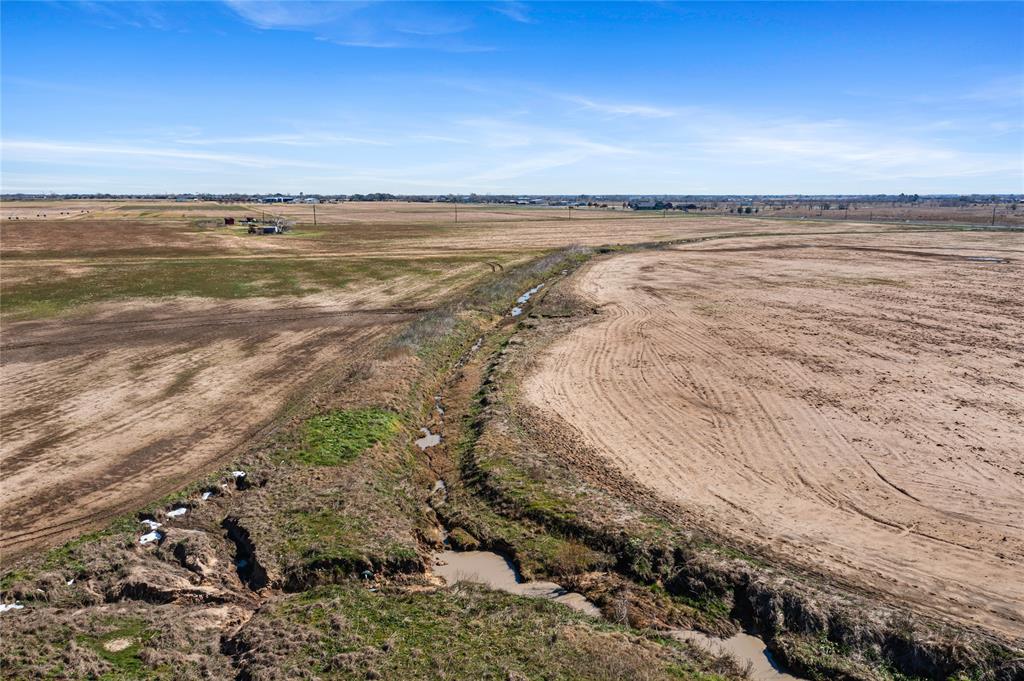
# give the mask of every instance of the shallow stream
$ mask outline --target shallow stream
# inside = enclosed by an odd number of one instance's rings
[[[462,581],[481,583],[494,589],[525,596],[545,598],[564,604],[574,609],[594,617],[601,617],[600,610],[581,594],[569,591],[552,582],[540,581],[525,582],[512,563],[506,558],[496,553],[484,551],[465,551],[459,552],[447,550],[438,555],[433,566],[433,573],[444,578],[449,585]]]
[[[520,595],[550,599],[591,616],[601,618],[601,611],[581,594],[568,591],[559,585],[552,582],[541,581],[525,582],[512,563],[506,558],[496,553],[485,551],[467,551],[459,552],[447,550],[437,555],[433,568],[434,574],[442,577],[449,584],[465,581],[481,583],[494,589]],[[737,659],[742,666],[749,665],[749,678],[753,681],[772,681],[800,678],[780,670],[761,639],[753,635],[741,632],[727,639],[719,639],[694,630],[676,629],[668,632],[673,638],[698,644],[715,653],[726,653]]]

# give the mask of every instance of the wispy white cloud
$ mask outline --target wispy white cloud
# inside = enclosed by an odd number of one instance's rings
[[[457,126],[476,148],[488,150],[486,164],[474,170],[472,162],[464,162],[460,168],[454,169],[455,183],[461,187],[488,186],[498,183],[516,180],[554,169],[590,161],[601,163],[602,159],[630,157],[638,152],[627,146],[594,140],[572,130],[555,128],[527,121],[488,117],[458,120]]]
[[[527,24],[534,23],[534,19],[529,14],[529,8],[526,3],[515,1],[517,0],[511,0],[492,6],[495,11],[519,23],[523,23]]]
[[[158,3],[142,2],[104,2],[82,1],[70,4],[74,8],[84,11],[92,21],[106,28],[119,28],[123,27],[142,28],[161,30],[174,30],[186,28],[172,13],[165,12]]]
[[[131,157],[141,159],[173,159],[216,163],[251,168],[297,167],[330,167],[322,163],[296,159],[265,157],[249,155],[220,153],[128,144],[106,143],[86,143],[51,140],[28,140],[2,139],[0,145],[5,161],[65,161],[74,159],[98,163],[121,157]]]
[[[174,141],[181,144],[197,146],[238,145],[276,145],[300,147],[319,147],[331,145],[356,145],[389,146],[394,144],[390,141],[329,133],[284,133],[278,134],[225,137],[217,137],[189,136],[180,138]]]
[[[978,102],[991,103],[1000,103],[1016,107],[1019,109],[1024,108],[1024,74],[1018,74],[996,78],[969,90],[958,97],[961,99]]]
[[[448,135],[434,134],[415,134],[408,137],[409,140],[419,142],[437,142],[447,144],[472,144],[471,140]]]
[[[572,130],[560,129],[534,123],[491,117],[461,119],[457,124],[472,135],[474,143],[480,146],[490,148],[570,149],[592,154],[611,155],[629,155],[635,152],[628,146],[592,140]]]
[[[671,109],[644,104],[599,102],[582,96],[564,95],[563,99],[576,104],[585,109],[613,116],[632,116],[644,118],[668,118],[676,116],[678,112]]]
[[[41,191],[50,187],[29,184],[60,172],[81,179],[49,185],[67,190],[108,190],[115,176],[126,192],[168,176],[183,190],[364,192],[368,191],[541,193],[564,191],[611,192],[786,192],[957,191],[962,187],[1010,190],[1023,186],[1019,126],[1008,130],[1009,145],[993,131],[987,146],[967,119],[937,116],[929,126],[914,118],[888,120],[884,126],[863,118],[787,117],[747,107],[743,109],[679,106],[670,109],[641,103],[609,104],[590,96],[567,97],[526,83],[512,89],[499,82],[486,95],[464,98],[466,114],[419,114],[415,120],[399,115],[373,117],[373,108],[336,111],[330,123],[312,118],[249,120],[233,134],[213,134],[204,127],[182,124],[63,139],[9,136],[2,143],[5,185]],[[601,115],[580,115],[581,100],[593,105],[584,109]],[[454,81],[448,89],[463,91],[462,81]]]
[[[227,6],[250,25],[263,30],[294,30],[310,32],[318,40],[343,46],[378,49],[424,49],[453,52],[472,52],[491,51],[493,47],[464,39],[462,35],[474,26],[465,11],[450,10],[442,5],[428,5],[424,3],[399,4],[374,2],[318,2],[259,0],[224,0]]]
[[[241,17],[254,26],[264,29],[292,29],[318,27],[351,15],[366,7],[370,3],[360,2],[308,2],[302,1],[284,2],[265,0],[224,0],[226,4]]]
[[[848,180],[863,179],[948,178],[965,176],[1020,172],[1022,164],[1013,152],[1005,153],[966,151],[926,139],[919,139],[894,132],[881,132],[843,121],[750,121],[722,116],[715,123],[699,130],[697,146],[710,156],[720,159],[741,159],[744,164],[797,167],[804,170],[830,173]]]

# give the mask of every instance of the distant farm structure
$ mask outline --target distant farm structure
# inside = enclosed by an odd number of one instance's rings
[[[247,217],[248,234],[266,235],[287,233],[292,227],[292,223],[281,219],[277,219],[272,222],[257,222]]]

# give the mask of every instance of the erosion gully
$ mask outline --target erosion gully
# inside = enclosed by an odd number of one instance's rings
[[[518,595],[555,601],[591,617],[602,618],[601,610],[582,594],[571,591],[554,582],[546,581],[526,581],[509,557],[496,552],[483,550],[457,551],[451,549],[448,539],[449,528],[439,520],[439,528],[445,549],[435,554],[430,564],[430,572],[450,585],[465,582],[481,583],[493,589]],[[800,678],[786,671],[774,659],[763,640],[753,632],[742,631],[726,639],[715,638],[697,630],[676,628],[663,632],[676,639],[699,645],[713,653],[731,655],[747,669],[749,678],[755,681],[769,681]],[[434,397],[434,408],[431,421],[419,430],[423,436],[414,442],[426,456],[428,465],[437,477],[427,496],[435,509],[445,503],[447,489],[445,475],[446,465],[441,467],[431,451],[442,443],[446,412],[444,405],[446,396],[464,399],[468,391],[471,395],[478,386],[471,386],[470,390],[458,390],[457,384],[462,370],[472,364],[478,366],[485,364],[488,358],[479,356],[486,339],[482,335],[459,361],[439,394]],[[546,286],[542,283],[523,294],[497,328],[504,328],[523,315],[530,300]]]

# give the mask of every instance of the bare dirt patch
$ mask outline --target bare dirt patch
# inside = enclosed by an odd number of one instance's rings
[[[416,311],[391,308],[360,310],[344,304],[298,304],[291,300],[276,305],[265,303],[207,304],[182,302],[154,310],[108,309],[100,318],[48,320],[6,325],[4,336],[4,485],[0,500],[4,523],[3,547],[5,554],[67,537],[184,483],[222,454],[247,440],[290,396],[327,368],[336,373],[361,362],[383,334],[412,318]]]
[[[626,255],[594,263],[578,276],[574,290],[600,307],[601,315],[552,346],[524,387],[528,401],[556,417],[630,477],[693,512],[711,529],[763,554],[935,614],[1015,637],[1024,633],[1024,590],[1019,577],[1024,569],[1024,464],[1019,443],[1024,442],[1024,304],[1018,294],[1024,284],[1024,252],[1018,235],[837,236],[736,240]],[[969,259],[997,255],[1002,262]]]

